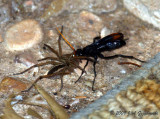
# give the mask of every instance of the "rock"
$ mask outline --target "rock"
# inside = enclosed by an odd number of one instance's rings
[[[99,14],[104,13],[110,12],[116,10],[117,6],[117,0],[85,0],[81,1],[83,0],[79,0],[73,1],[75,0],[70,0],[68,1],[67,2],[65,6],[64,6],[66,10],[73,13],[83,11],[81,10],[85,10]]]
[[[111,32],[108,28],[107,30],[107,27],[105,27],[101,30],[100,34],[101,38],[102,38],[110,34],[111,34]]]
[[[32,47],[42,41],[43,37],[43,34],[42,29],[38,22],[32,19],[27,19],[25,20],[24,20],[15,24],[7,30],[5,36],[5,40],[7,47],[8,50],[12,51],[16,50],[18,51],[27,49]]]
[[[6,77],[1,81],[0,86],[0,92],[2,92],[6,93],[11,92],[18,93],[26,89],[27,89],[27,84],[26,84],[23,82],[10,77]]]
[[[51,2],[50,5],[45,11],[40,18],[42,20],[40,21],[45,21],[51,17],[51,16],[55,16],[62,12],[63,10],[63,6],[65,5],[66,1],[67,0],[55,0]]]
[[[92,38],[93,38],[99,35],[98,33],[100,32],[103,27],[103,23],[101,18],[95,14],[92,13],[87,11],[82,11],[79,15],[79,19],[78,17],[77,22],[79,29],[79,33],[86,37],[92,36]],[[90,42],[93,42],[93,39],[90,39]]]
[[[48,6],[48,7],[45,11],[40,18],[42,20],[40,21],[45,21],[51,17],[51,16],[55,16],[59,15],[59,14],[64,12],[65,15],[65,11],[67,13],[78,13],[82,11],[83,10],[84,10],[98,14],[112,12],[116,10],[117,6],[117,0],[82,0],[84,1],[80,0],[53,0],[55,1],[51,2],[50,6]]]
[[[78,23],[80,24],[80,28],[81,27],[84,29],[88,29],[97,30],[97,28],[99,32],[101,30],[103,25],[102,22],[101,18],[94,14],[90,12],[86,11],[82,11],[79,15],[79,18]]]
[[[124,5],[129,11],[142,20],[151,24],[160,29],[160,9],[159,11],[160,7],[160,1],[154,0],[150,1],[146,0],[123,0],[123,3]]]

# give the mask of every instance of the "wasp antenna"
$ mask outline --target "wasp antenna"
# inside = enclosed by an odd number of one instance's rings
[[[74,48],[69,42],[63,35],[59,30],[56,26],[56,28],[57,30],[62,37],[65,41],[71,48],[74,52],[75,54],[75,49]]]

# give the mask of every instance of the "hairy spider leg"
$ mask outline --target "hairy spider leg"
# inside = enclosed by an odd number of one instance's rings
[[[53,61],[49,61],[47,62],[36,64],[23,71],[22,72],[13,74],[13,75],[17,75],[22,74],[32,69],[33,68],[42,66],[50,64],[60,64],[58,63]]]
[[[49,45],[45,44],[43,45],[46,47],[51,51],[59,58],[60,57],[57,51],[50,47]]]
[[[48,78],[58,75],[66,75],[70,73],[68,72],[63,73],[65,72],[58,72],[53,74],[47,75],[39,76],[32,84],[27,90],[21,91],[24,92],[29,92],[38,81],[44,78]]]
[[[51,69],[47,74],[48,75],[50,75],[57,71],[58,69],[62,68],[64,68],[59,71],[62,72],[64,75],[66,70],[65,65],[61,64],[63,65],[59,65],[52,68]],[[63,87],[63,75],[60,75],[61,83],[61,87],[59,91],[61,91]]]
[[[38,61],[51,60],[57,60],[57,58],[53,57],[47,57],[37,60]]]
[[[60,75],[61,85],[60,89],[59,90],[60,92],[63,88],[63,75]]]
[[[59,30],[60,29],[56,28],[59,33],[65,41],[70,47],[74,52],[75,55],[75,49],[74,48],[69,42],[63,35]]]
[[[61,91],[63,88],[63,77],[66,72],[65,73],[66,69],[65,67],[63,70],[62,68],[62,71],[63,75],[60,75],[61,82],[61,86],[59,91]]]
[[[58,42],[59,49],[59,53],[49,46],[50,45],[44,44],[45,48],[46,47],[52,51],[52,52],[56,54],[57,57],[63,56],[62,55],[62,50],[60,40],[61,42],[61,35],[59,35]],[[51,60],[56,60],[58,59],[54,57],[46,57],[44,58],[38,60],[38,61]],[[63,27],[62,25],[61,32],[62,34],[63,32]]]
[[[61,34],[60,33],[59,36],[58,40],[59,52],[59,56],[62,56],[62,52],[61,41],[62,36],[61,35],[62,33],[63,35],[63,26],[62,24],[61,30]]]

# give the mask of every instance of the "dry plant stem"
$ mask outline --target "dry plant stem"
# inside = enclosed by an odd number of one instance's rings
[[[40,116],[42,115],[39,115],[36,111],[31,108],[28,108],[27,112],[28,114],[33,116],[34,117],[38,118],[39,119],[44,119]]]
[[[38,91],[46,100],[52,110],[55,114],[57,119],[68,119],[69,117],[68,113],[66,112],[65,112],[64,108],[55,101],[53,97],[52,97],[46,92],[41,88],[39,86],[35,85],[35,86]]]
[[[5,102],[5,107],[3,111],[4,113],[5,114],[1,116],[3,117],[0,117],[2,119],[24,119],[16,113],[13,109],[11,105],[12,97],[13,99],[14,95],[10,95],[9,97]]]

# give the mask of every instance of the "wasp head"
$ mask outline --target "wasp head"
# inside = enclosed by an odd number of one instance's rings
[[[75,53],[76,56],[83,56],[83,50],[81,49],[77,49]]]

